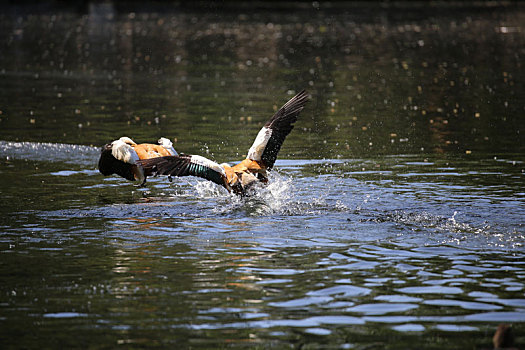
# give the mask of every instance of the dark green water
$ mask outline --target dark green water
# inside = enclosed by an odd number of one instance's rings
[[[520,4],[457,5],[388,7],[379,5],[311,4],[279,5],[279,9],[205,8],[93,2],[81,8],[3,5],[0,17],[0,175],[0,348],[142,348],[469,349],[490,348],[492,334],[500,322],[512,323],[518,347],[525,347],[525,109],[525,19],[525,8]],[[125,134],[139,142],[154,142],[160,135],[174,139],[177,151],[200,154],[223,163],[242,159],[262,125],[291,95],[305,87],[313,96],[282,148],[269,186],[248,200],[232,197],[213,184],[196,179],[151,179],[144,189],[116,177],[105,178],[95,169],[100,146]]]

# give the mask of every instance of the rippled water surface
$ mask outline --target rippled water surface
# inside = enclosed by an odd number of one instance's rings
[[[524,8],[520,4],[480,6],[394,7],[315,3],[286,5],[278,10],[263,6],[255,13],[246,6],[201,8],[145,5],[134,8],[110,1],[77,7],[9,6],[0,17],[0,195],[0,344],[2,348],[144,348],[459,349],[491,348],[491,337],[499,322],[513,324],[517,346],[525,346],[525,142]],[[264,121],[296,91],[306,87],[313,96],[283,146],[269,185],[242,200],[211,183],[193,178],[153,178],[141,189],[118,177],[102,177],[96,167],[100,146],[122,135],[150,143],[162,135],[175,140],[176,150],[203,155],[223,163],[242,159]]]

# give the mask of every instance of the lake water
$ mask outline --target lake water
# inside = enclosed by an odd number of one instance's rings
[[[75,7],[43,5],[3,6],[0,18],[0,159],[0,344],[2,348],[143,348],[464,349],[490,348],[492,334],[500,322],[512,323],[518,347],[525,346],[525,71],[525,8],[519,4],[392,6],[302,3],[271,8],[265,2],[255,11],[243,4],[204,7],[89,2]],[[212,184],[196,178],[151,178],[143,189],[117,177],[102,177],[96,167],[100,146],[125,134],[138,142],[155,142],[161,135],[175,140],[177,151],[200,154],[220,162],[241,161],[263,123],[294,93],[305,88],[313,95],[282,148],[268,187],[259,189],[256,196],[241,199]]]

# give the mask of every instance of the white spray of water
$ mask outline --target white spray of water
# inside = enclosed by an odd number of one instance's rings
[[[310,212],[317,207],[324,204],[324,200],[308,201],[301,200],[294,185],[293,178],[283,176],[274,171],[270,175],[269,182],[267,185],[259,184],[250,190],[246,197],[242,197],[229,193],[221,187],[209,181],[198,181],[190,183],[197,197],[204,199],[217,199],[221,204],[212,210],[218,214],[229,212],[238,211],[251,216],[280,215],[295,215]]]
[[[448,219],[452,225],[456,225],[457,223],[455,217],[456,219],[456,215],[459,213],[456,211],[455,210],[451,218]]]
[[[197,192],[197,196],[200,198],[205,198],[222,197],[229,196],[226,190],[220,186],[210,181],[201,180],[196,182],[197,183],[192,184],[193,189]]]

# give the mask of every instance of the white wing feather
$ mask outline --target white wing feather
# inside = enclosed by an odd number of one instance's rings
[[[272,134],[272,129],[267,128],[263,127],[259,132],[253,144],[248,152],[247,158],[257,161],[260,161],[265,148]]]

